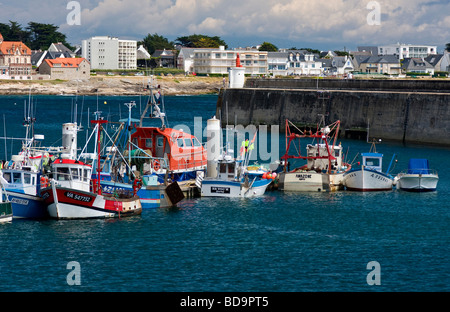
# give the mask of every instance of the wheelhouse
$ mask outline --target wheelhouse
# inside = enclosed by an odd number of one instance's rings
[[[361,154],[362,158],[362,163],[366,169],[374,170],[375,171],[382,172],[382,162],[383,154],[377,153],[363,153]]]
[[[90,165],[84,163],[76,160],[66,159],[57,159],[52,165],[52,176],[55,181],[60,185],[64,187],[77,188],[84,191],[90,191],[90,185],[92,169]]]
[[[200,169],[206,165],[207,161],[206,151],[196,137],[182,131],[169,128],[162,129],[155,127],[137,127],[136,132],[131,135],[131,141],[133,145],[132,149],[137,147],[145,151],[155,159],[161,159],[167,165],[169,170],[174,171],[190,169]],[[160,166],[164,165],[161,162]]]

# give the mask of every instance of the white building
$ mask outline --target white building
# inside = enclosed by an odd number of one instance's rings
[[[312,75],[314,76],[323,74],[322,61],[318,56],[305,50],[289,50],[282,52],[268,52],[268,72],[274,76],[280,75],[282,76],[291,75]]]
[[[91,63],[91,69],[103,69],[107,70],[124,69],[137,69],[137,41],[131,40],[122,40],[116,37],[104,36],[96,36],[82,42],[82,57],[86,58]]]
[[[242,50],[225,50],[223,46],[219,48],[212,48],[194,49],[193,71],[196,73],[207,74],[228,74],[228,69],[236,66],[236,62],[237,54],[239,54],[242,66],[245,67],[245,74],[252,75],[263,75],[267,74],[268,63],[267,62],[267,51],[249,50],[246,49]]]
[[[437,46],[418,45],[406,44],[397,43],[397,44],[388,45],[382,46],[378,46],[378,55],[396,55],[399,60],[407,58],[424,58],[428,56],[428,55],[437,54]]]
[[[194,54],[195,48],[188,48],[182,47],[178,55],[177,60],[177,68],[182,70],[186,73],[190,73],[193,72],[194,58]]]

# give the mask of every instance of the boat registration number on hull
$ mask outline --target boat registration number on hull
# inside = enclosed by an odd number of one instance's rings
[[[304,180],[313,178],[312,177],[312,175],[310,174],[296,174],[296,178],[301,181]]]
[[[211,189],[211,193],[226,194],[230,194],[230,188],[228,187],[216,187],[212,186]]]

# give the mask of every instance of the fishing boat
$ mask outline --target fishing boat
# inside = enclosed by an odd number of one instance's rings
[[[217,164],[217,176],[215,177],[198,178],[197,182],[201,190],[201,196],[206,197],[255,197],[264,195],[267,188],[272,181],[272,179],[263,179],[255,176],[250,180],[249,175],[244,169],[243,160],[236,160],[230,155],[225,154],[215,160]]]
[[[131,135],[131,142],[127,143],[129,153],[133,156],[142,156],[134,159],[141,161],[137,165],[143,165],[143,174],[151,174],[157,175],[159,183],[164,183],[167,175],[169,175],[172,181],[180,182],[195,179],[197,175],[197,171],[206,171],[207,159],[206,150],[195,136],[183,131],[167,127],[166,116],[163,97],[159,89],[156,93],[151,88],[149,99],[145,108],[140,118],[138,125],[134,124],[134,131]],[[161,123],[159,127],[143,125],[146,119],[160,119]]]
[[[1,185],[0,190],[0,223],[9,222],[11,222],[13,218],[12,206],[7,194],[3,186],[4,185]]]
[[[43,135],[35,135],[33,130],[34,118],[25,118],[24,126],[26,127],[26,137],[22,139],[22,147],[19,153],[11,156],[11,160],[7,161],[1,165],[0,176],[0,182],[3,186],[7,195],[8,195],[12,205],[13,213],[13,218],[42,219],[48,217],[47,210],[39,193],[40,189],[46,182],[46,176],[42,174],[42,167],[47,164],[51,156],[46,152],[34,150],[40,145],[40,141],[44,139]]]
[[[256,131],[251,142],[247,145],[242,144],[239,155],[236,159],[232,150],[227,149],[227,143],[224,148],[219,148],[221,145],[221,135],[220,120],[214,117],[208,120],[207,132],[209,138],[207,143],[208,159],[207,175],[206,178],[202,172],[198,172],[196,180],[196,184],[201,191],[201,197],[247,197],[245,198],[260,196],[264,194],[272,179],[263,179],[261,174],[253,174],[250,178],[248,167],[248,162],[253,149],[256,136]]]
[[[135,102],[125,103],[129,111],[128,119],[120,120],[120,126],[114,138],[110,140],[111,144],[107,154],[101,159],[101,174],[100,183],[104,194],[132,193],[136,186],[134,185],[137,180],[140,186],[137,191],[137,195],[141,201],[142,209],[152,208],[169,207],[174,206],[185,197],[179,183],[183,185],[184,181],[178,182],[172,179],[172,175],[169,176],[169,168],[165,159],[157,159],[153,157],[150,150],[143,150],[136,146],[132,146],[130,138],[132,127],[131,109],[135,106]],[[162,168],[158,168],[165,173],[164,179],[162,182],[151,165],[154,161],[158,161]]]
[[[418,159],[414,158],[409,160],[408,169],[405,171],[400,173],[395,177],[395,181],[397,188],[405,191],[418,192],[427,192],[436,190],[439,179],[437,171],[430,169],[428,159]]]
[[[361,153],[361,163],[359,168],[354,168],[344,175],[344,183],[347,190],[358,191],[383,191],[392,190],[394,181],[394,177],[389,173],[396,155],[394,154],[386,172],[383,172],[382,167],[383,154],[376,152],[375,140],[374,142],[373,140],[371,150],[367,153]]]
[[[50,217],[60,219],[112,218],[136,215],[141,213],[142,209],[140,199],[136,194],[137,188],[131,195],[125,194],[119,194],[116,196],[102,194],[102,189],[100,185],[100,166],[96,165],[97,171],[97,179],[92,179],[92,165],[79,161],[79,160],[59,158],[51,164],[52,174],[50,181],[50,186],[41,190],[41,195],[47,206]],[[100,164],[101,152],[100,132],[103,124],[108,121],[101,119],[90,121],[95,125],[95,129],[97,141],[96,148],[97,164]]]
[[[323,127],[318,126],[314,132],[311,130],[301,130],[288,120],[286,120],[286,150],[285,155],[281,157],[281,161],[284,165],[284,170],[277,175],[279,180],[278,189],[285,191],[335,191],[343,189],[343,184],[344,174],[351,170],[351,165],[343,161],[343,149],[341,144],[336,145],[337,136],[339,132],[340,120]],[[305,157],[301,155],[300,139],[307,139],[312,140],[312,144],[307,144]],[[306,163],[290,171],[290,160],[298,160],[296,159],[306,160]],[[290,152],[293,144],[298,152],[298,155],[291,155]],[[298,146],[295,145],[295,139],[298,139]]]

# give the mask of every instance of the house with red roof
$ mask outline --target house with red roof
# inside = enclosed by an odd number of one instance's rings
[[[65,80],[88,79],[90,78],[90,63],[84,58],[57,58],[53,59],[45,59],[42,63],[38,68],[39,74],[42,75],[49,75],[51,80],[58,79]]]
[[[31,79],[31,72],[32,68],[31,59],[31,49],[29,48],[23,43],[19,41],[5,41],[2,35],[0,33],[0,79],[17,79],[22,80]]]

